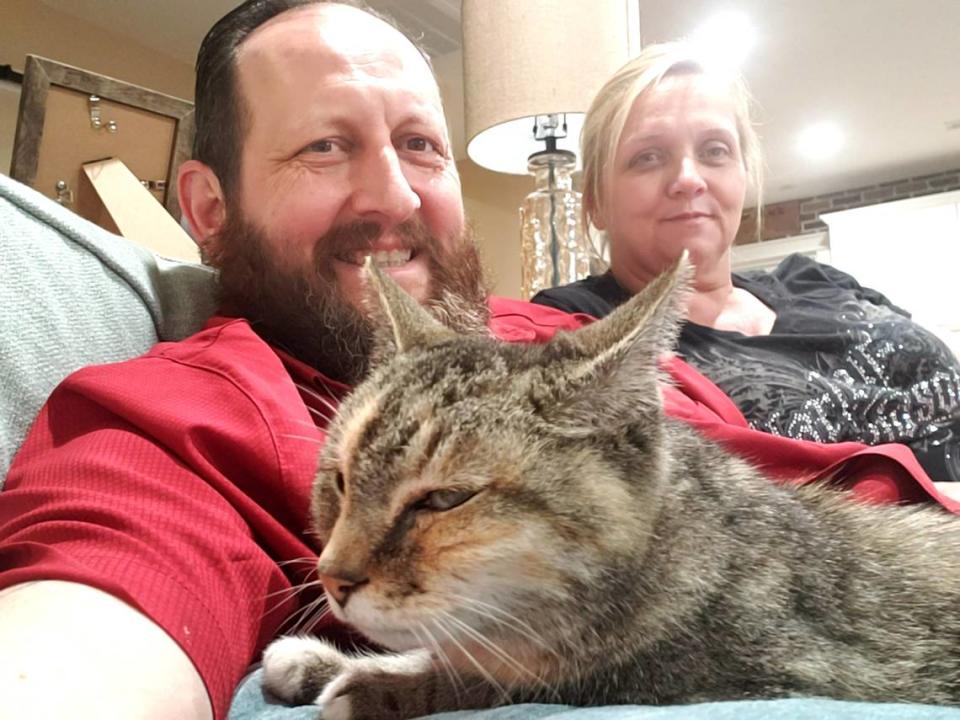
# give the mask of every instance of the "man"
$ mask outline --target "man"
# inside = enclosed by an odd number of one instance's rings
[[[369,253],[413,296],[427,303],[452,295],[481,320],[487,320],[476,250],[466,235],[462,200],[437,86],[426,59],[402,34],[380,19],[355,7],[308,0],[261,0],[245,4],[217,23],[205,40],[198,59],[196,159],[183,164],[178,181],[181,204],[208,261],[220,268],[224,314],[196,336],[123,364],[82,369],[53,393],[10,471],[0,507],[0,718],[224,718],[235,683],[277,632],[310,626],[334,636],[339,630],[308,607],[319,594],[307,578],[317,551],[308,534],[309,491],[324,426],[344,392],[365,372],[370,333],[362,313],[361,261]],[[502,305],[489,322],[502,337],[530,340],[553,327],[576,324],[570,317],[548,310],[540,327]]]

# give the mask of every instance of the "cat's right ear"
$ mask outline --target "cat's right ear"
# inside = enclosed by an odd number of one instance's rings
[[[384,357],[396,353],[403,353],[419,348],[425,348],[455,338],[456,333],[443,325],[387,275],[378,268],[369,255],[365,260],[364,268],[369,287],[368,298],[370,313],[375,325],[375,357]]]
[[[643,417],[659,415],[661,404],[658,358],[672,349],[675,343],[693,270],[686,251],[675,265],[649,283],[643,290],[606,317],[580,330],[557,337],[551,342],[559,347],[552,355],[556,358],[547,369],[553,387],[550,396],[555,399],[546,406],[546,418],[566,433],[581,435],[617,428]]]

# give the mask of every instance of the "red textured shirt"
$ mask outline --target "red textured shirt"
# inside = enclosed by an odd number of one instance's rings
[[[100,588],[133,605],[157,622],[189,655],[204,680],[218,719],[226,717],[232,692],[249,665],[276,634],[293,629],[290,619],[317,597],[312,590],[293,596],[285,591],[307,579],[319,549],[310,542],[308,515],[310,490],[325,424],[348,389],[264,343],[244,321],[216,318],[201,332],[179,343],[161,343],[140,359],[83,369],[67,378],[51,395],[12,466],[0,499],[0,587],[37,579],[71,580]],[[774,476],[814,478],[827,472],[844,474],[863,493],[884,499],[919,499],[936,492],[907,449],[894,446],[870,449],[851,443],[829,446],[777,438],[749,429],[738,410],[714,385],[677,359],[665,363],[677,386],[665,388],[665,409],[759,464]],[[590,320],[519,301],[491,299],[493,332],[507,341],[539,341]],[[330,636],[345,632],[331,619],[319,619],[313,630]],[[301,627],[316,618],[300,617]]]

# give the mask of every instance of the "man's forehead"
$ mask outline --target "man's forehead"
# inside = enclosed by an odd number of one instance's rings
[[[308,64],[312,71],[335,74],[358,72],[373,76],[401,74],[414,82],[423,82],[436,89],[435,79],[426,61],[414,45],[398,31],[383,21],[357,8],[338,4],[322,2],[283,12],[258,28],[238,47],[237,61],[241,76],[253,68],[258,72],[283,69],[299,63]]]

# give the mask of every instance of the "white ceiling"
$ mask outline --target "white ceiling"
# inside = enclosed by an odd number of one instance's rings
[[[960,0],[639,0],[643,44],[682,37],[719,10],[737,9],[747,15],[757,29],[758,41],[743,71],[762,110],[760,131],[767,156],[767,202],[803,197],[960,167]],[[192,63],[205,30],[238,0],[43,0],[46,4],[128,36],[167,55]],[[371,5],[387,12],[415,34],[432,53],[442,56],[437,63],[448,104],[461,93],[458,56],[459,0],[372,0]],[[795,136],[806,124],[829,119],[839,124],[848,138],[839,156],[817,164],[800,158],[794,150]],[[452,124],[460,123],[461,109],[448,106]],[[454,127],[453,136],[462,139],[462,129]],[[561,2],[594,2],[599,0],[557,0]]]

